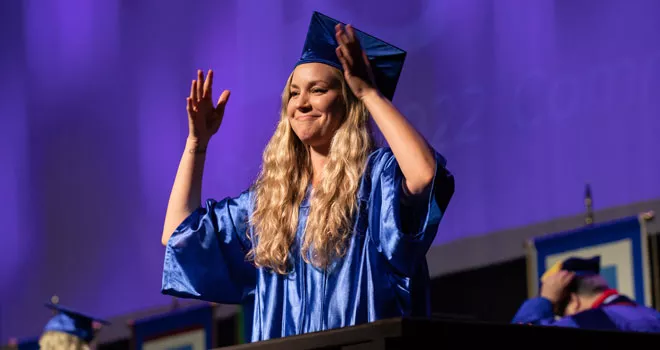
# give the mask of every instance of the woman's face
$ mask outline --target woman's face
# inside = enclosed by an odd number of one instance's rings
[[[287,117],[294,132],[304,144],[314,147],[329,147],[332,137],[343,121],[345,109],[339,70],[328,65],[320,63],[306,63],[295,67],[289,89],[290,97],[286,110]]]

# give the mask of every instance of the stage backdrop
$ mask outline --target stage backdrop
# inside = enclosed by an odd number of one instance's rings
[[[375,34],[409,51],[394,101],[437,150],[447,156],[449,169],[456,175],[456,193],[438,233],[436,244],[581,212],[584,182],[592,182],[597,209],[660,197],[660,163],[655,161],[660,127],[660,1],[506,0],[311,1],[303,0],[162,1],[158,0],[5,0],[0,2],[0,165],[0,216],[3,250],[0,256],[0,339],[37,333],[50,314],[40,305],[56,292],[64,304],[105,317],[169,303],[169,298],[159,295],[163,250],[159,242],[166,204],[186,135],[185,99],[196,69],[216,69],[215,99],[222,88],[233,90],[222,127],[210,146],[204,181],[204,198],[235,195],[252,183],[259,168],[260,155],[277,122],[279,95],[301,49],[312,10],[317,10]]]

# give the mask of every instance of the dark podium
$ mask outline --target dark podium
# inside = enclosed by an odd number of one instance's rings
[[[660,345],[660,334],[636,333],[586,330],[555,327],[508,324],[502,324],[456,320],[396,318],[383,320],[367,324],[265,341],[220,348],[226,350],[264,350],[279,349],[288,350],[321,349],[327,350],[342,349],[358,350],[369,349],[403,349],[410,350],[419,348],[456,349],[494,347],[501,347],[507,349],[530,349],[552,347],[559,349],[566,349],[580,347],[596,348],[601,346],[607,348],[651,342]]]

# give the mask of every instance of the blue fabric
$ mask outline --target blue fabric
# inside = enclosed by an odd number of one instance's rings
[[[513,318],[512,323],[579,328],[583,329],[604,330],[611,330],[660,333],[660,313],[653,309],[640,305],[633,306],[629,305],[606,305],[555,320],[551,302],[547,299],[540,297],[527,300],[521,307]]]
[[[39,341],[39,337],[32,337],[34,338],[25,339],[21,340],[18,344],[18,350],[36,350],[40,349]]]
[[[354,28],[355,35],[370,62],[376,86],[385,97],[392,100],[403,66],[406,55],[405,51]],[[315,62],[327,64],[340,70],[343,69],[335,51],[338,46],[335,36],[335,26],[341,22],[315,11],[312,16],[301,56],[296,65]]]
[[[247,222],[251,214],[253,202],[252,192],[247,191],[234,198],[226,198],[220,201],[208,200],[205,208],[200,208],[191,215],[175,230],[166,247],[162,287],[162,293],[184,298],[193,298],[222,303],[243,304],[246,316],[252,316],[252,328],[248,331],[251,342],[359,324],[396,316],[430,316],[430,280],[425,256],[435,237],[439,224],[454,190],[453,176],[445,169],[445,160],[436,152],[436,173],[425,199],[412,202],[407,206],[401,206],[402,194],[402,174],[390,148],[381,148],[371,154],[357,194],[360,203],[345,257],[325,271],[303,262],[299,249],[309,209],[308,197],[300,206],[297,239],[292,248],[293,271],[287,276],[278,275],[265,269],[255,269],[244,257],[250,246],[246,236]]]
[[[548,299],[541,297],[537,297],[526,300],[517,312],[512,321],[512,323],[518,323],[540,325],[546,325],[554,322],[553,304]]]

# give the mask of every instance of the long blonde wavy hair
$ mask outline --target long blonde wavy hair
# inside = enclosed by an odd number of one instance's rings
[[[340,126],[332,138],[328,159],[321,175],[321,182],[313,189],[303,242],[300,252],[305,262],[320,268],[326,268],[336,258],[345,254],[347,240],[352,230],[353,216],[357,207],[357,192],[368,156],[375,146],[369,123],[369,115],[365,105],[353,95],[340,70],[334,71],[341,84],[345,114]],[[257,266],[268,268],[280,274],[286,274],[289,270],[289,260],[290,248],[294,242],[299,221],[299,207],[306,194],[312,178],[312,169],[309,150],[293,131],[286,113],[290,97],[290,86],[293,74],[289,76],[283,92],[279,123],[263,154],[262,169],[253,186],[255,197],[255,206],[251,221],[252,232],[249,236],[253,245],[247,257]]]

